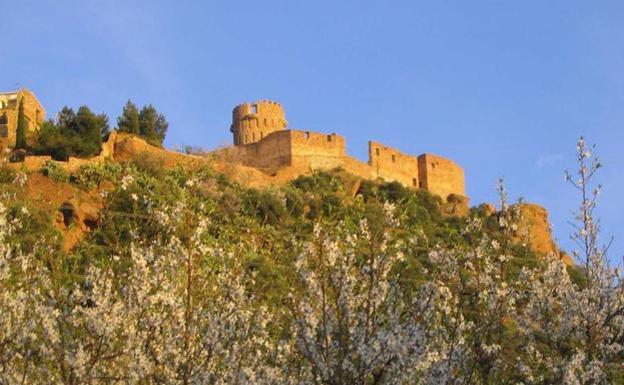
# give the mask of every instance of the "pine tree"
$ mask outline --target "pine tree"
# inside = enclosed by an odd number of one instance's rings
[[[117,130],[121,132],[125,132],[137,135],[141,134],[140,130],[139,113],[137,106],[131,101],[129,99],[123,109],[122,115],[118,117],[117,122]]]
[[[140,119],[140,135],[147,139],[151,144],[161,145],[165,137],[168,127],[168,123],[163,115],[156,110],[154,106],[150,104],[142,108],[139,115]]]

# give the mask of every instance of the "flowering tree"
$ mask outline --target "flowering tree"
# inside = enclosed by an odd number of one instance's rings
[[[197,202],[191,190],[175,206],[154,208],[153,216],[172,231],[159,238],[139,242],[130,248],[129,257],[114,257],[103,265],[92,264],[77,283],[64,285],[32,255],[12,255],[5,242],[0,242],[0,282],[3,290],[0,296],[0,383],[43,383],[88,384],[106,383],[227,384],[273,382],[278,370],[264,364],[265,357],[271,355],[267,324],[271,319],[265,308],[254,303],[254,296],[246,289],[251,282],[238,255],[243,253],[234,246],[221,244],[207,233],[207,219],[200,207],[189,207]],[[12,231],[12,224],[6,222],[4,211],[0,209],[0,241]],[[179,211],[197,215],[178,216]]]
[[[517,206],[507,204],[502,184],[498,187],[501,198],[501,210],[497,215],[500,236],[496,238],[487,235],[483,230],[483,222],[478,218],[474,218],[464,227],[464,236],[472,242],[467,247],[455,248],[439,246],[430,253],[432,265],[432,283],[439,294],[436,310],[439,315],[438,328],[428,330],[436,332],[431,347],[442,358],[432,373],[436,373],[438,377],[431,377],[430,383],[461,384],[478,384],[501,383],[511,381],[513,372],[509,357],[516,348],[514,316],[517,310],[517,300],[522,287],[521,282],[509,275],[508,269],[512,257],[512,244],[517,229],[518,213]]]
[[[612,383],[623,370],[621,358],[624,348],[624,283],[617,269],[610,267],[608,256],[608,245],[600,245],[600,226],[594,215],[600,186],[594,187],[594,177],[602,165],[582,138],[578,141],[577,154],[578,169],[575,175],[566,172],[566,178],[580,194],[580,208],[575,214],[573,239],[579,248],[573,252],[582,269],[582,279],[574,283],[560,260],[552,259],[543,272],[535,271],[525,275],[531,289],[526,293],[528,302],[522,319],[525,331],[531,342],[526,347],[532,359],[525,362],[528,383],[540,383],[550,381],[572,384]]]
[[[397,244],[390,235],[390,229],[400,225],[392,213],[393,206],[387,206],[382,220],[383,234],[379,237],[374,236],[364,220],[357,226],[342,225],[331,229],[318,225],[314,232],[314,240],[304,245],[304,250],[296,262],[296,269],[300,277],[300,287],[293,294],[292,306],[295,318],[296,344],[309,370],[306,377],[300,377],[300,383],[345,384],[400,384],[418,379],[417,374],[426,371],[435,357],[428,355],[426,333],[419,325],[419,321],[430,307],[431,293],[422,291],[429,296],[419,297],[412,302],[406,301],[397,283],[396,267],[404,259]]]

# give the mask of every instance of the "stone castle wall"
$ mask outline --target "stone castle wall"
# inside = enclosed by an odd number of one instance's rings
[[[27,124],[27,139],[32,140],[45,118],[45,111],[33,93],[26,89],[21,89],[17,91],[6,93],[0,93],[0,147],[13,147],[15,144],[19,105],[20,101],[24,103],[24,114]]]
[[[237,148],[234,157],[238,157],[242,164],[256,168],[267,169],[274,169],[282,166],[291,164],[291,135],[290,131],[283,130],[270,133],[261,140]]]
[[[231,129],[236,147],[220,151],[220,155],[227,157],[229,161],[260,169],[271,174],[283,167],[291,167],[301,172],[317,169],[327,170],[340,167],[356,175],[369,179],[382,179],[388,181],[396,181],[408,187],[425,189],[446,199],[450,194],[465,195],[464,174],[462,168],[450,160],[431,154],[424,154],[417,157],[406,154],[398,150],[374,141],[369,142],[369,159],[367,164],[347,155],[344,137],[336,134],[324,134],[306,131],[285,129],[287,124],[282,105],[267,100],[254,103],[244,103],[234,109]]]
[[[369,164],[373,169],[374,174],[378,177],[390,181],[397,181],[404,185],[417,188],[422,187],[419,176],[419,163],[416,157],[405,154],[398,150],[373,141],[369,141]]]
[[[291,134],[290,138],[291,152],[291,165],[298,167],[306,167],[310,169],[331,169],[341,166],[346,155],[345,150],[345,141],[343,137],[334,133],[330,134],[323,134],[306,131],[288,130]]]
[[[423,154],[418,157],[420,187],[446,198],[449,194],[455,194],[465,196],[465,191],[464,172],[462,168],[454,162],[445,158],[431,154]]]
[[[234,108],[232,115],[232,124],[230,129],[233,134],[235,145],[243,145],[253,143],[259,141],[273,132],[286,129],[287,124],[283,107],[278,103],[271,101],[259,101],[255,103],[243,103]]]

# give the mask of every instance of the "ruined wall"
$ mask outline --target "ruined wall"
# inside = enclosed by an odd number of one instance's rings
[[[464,173],[462,168],[452,161],[432,154],[423,154],[418,157],[420,187],[440,196],[445,199],[451,194],[456,194],[465,196]]]
[[[278,103],[271,101],[260,101],[253,103],[243,103],[234,108],[232,115],[232,124],[230,129],[233,134],[233,140],[235,145],[243,145],[253,143],[259,141],[273,132],[285,129],[287,124],[283,107]]]
[[[375,177],[390,181],[396,181],[401,183],[406,186],[417,188],[421,186],[419,174],[419,165],[418,158],[406,154],[377,142],[369,141],[369,164],[373,169]]]
[[[289,130],[290,135],[291,155],[291,165],[297,167],[312,169],[331,169],[342,165],[345,155],[345,141],[343,137],[334,133],[328,134],[315,133],[307,131]]]
[[[19,91],[4,93],[0,93],[0,147],[12,147],[15,145],[19,103],[21,100],[24,104],[24,114],[27,124],[27,138],[32,141],[40,125],[45,120],[45,111],[33,93],[26,89],[20,89]]]
[[[290,131],[283,130],[270,133],[259,141],[235,148],[242,164],[248,166],[267,169],[272,169],[277,167],[286,166],[291,164],[291,135]]]

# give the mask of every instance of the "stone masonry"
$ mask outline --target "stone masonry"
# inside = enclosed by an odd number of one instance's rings
[[[15,146],[19,104],[24,102],[24,113],[27,123],[27,138],[31,139],[45,119],[45,110],[32,92],[26,89],[21,89],[17,91],[0,93],[0,147],[5,148],[11,148]]]
[[[247,166],[256,168],[271,174],[284,167],[293,167],[301,171],[316,170],[326,170],[340,167],[354,174],[367,179],[380,179],[388,181],[396,181],[408,187],[425,189],[447,200],[451,194],[465,196],[464,175],[463,169],[451,160],[435,155],[426,153],[419,156],[413,156],[374,141],[369,141],[369,159],[367,164],[347,155],[345,140],[342,136],[335,134],[325,134],[292,129],[288,129],[284,111],[280,104],[269,101],[260,101],[255,103],[245,103],[238,106],[233,110],[233,121],[231,127],[235,146],[230,152],[230,159]]]

